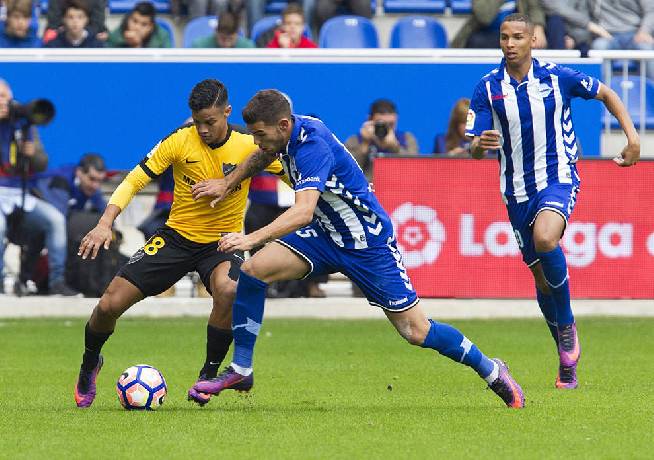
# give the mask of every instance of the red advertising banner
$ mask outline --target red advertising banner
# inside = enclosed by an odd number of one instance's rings
[[[499,298],[530,297],[535,295],[533,279],[522,258],[499,191],[499,168],[496,160],[483,160],[435,158],[378,158],[374,165],[374,188],[382,204],[392,218],[400,250],[414,286],[421,297]],[[582,181],[577,203],[562,241],[569,267],[572,295],[579,298],[654,298],[654,162],[643,161],[631,168],[621,168],[608,160],[583,160],[577,165]]]

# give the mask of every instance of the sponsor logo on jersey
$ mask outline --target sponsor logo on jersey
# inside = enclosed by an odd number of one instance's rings
[[[563,203],[555,201],[546,201],[545,204],[547,205],[551,205],[559,207],[563,207],[564,205]]]
[[[539,87],[539,90],[543,98],[544,98],[550,95],[553,90],[553,88],[547,84],[545,83],[541,83]]]
[[[298,178],[296,185],[302,185],[309,182],[320,182],[320,177],[316,176],[309,176],[311,177],[302,178]]]

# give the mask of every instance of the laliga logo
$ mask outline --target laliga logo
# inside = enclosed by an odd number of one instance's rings
[[[437,219],[437,212],[430,207],[417,205],[407,202],[395,209],[391,216],[392,220],[397,232],[398,247],[403,257],[404,265],[408,268],[415,268],[425,264],[432,264],[438,257],[446,237],[445,226]]]

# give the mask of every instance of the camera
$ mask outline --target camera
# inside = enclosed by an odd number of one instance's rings
[[[374,124],[374,133],[377,138],[381,140],[385,138],[387,135],[389,131],[389,127],[388,127],[387,123],[386,123],[382,121],[376,121]]]
[[[44,99],[35,99],[25,104],[21,104],[13,99],[9,103],[9,120],[17,120],[24,119],[29,123],[35,125],[45,125],[51,121],[55,114],[55,108],[51,101]]]

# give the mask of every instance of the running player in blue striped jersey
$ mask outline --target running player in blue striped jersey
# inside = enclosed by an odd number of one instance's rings
[[[499,150],[500,187],[523,259],[534,275],[538,302],[556,343],[560,362],[555,384],[557,388],[577,388],[576,370],[581,350],[570,302],[567,264],[559,243],[575,204],[580,182],[576,167],[577,155],[577,141],[573,128],[570,104],[572,98],[599,99],[617,119],[627,138],[627,145],[614,160],[618,166],[631,166],[638,161],[640,153],[639,137],[625,108],[616,93],[595,79],[574,70],[532,58],[531,51],[535,41],[533,24],[526,15],[514,14],[505,18],[500,28],[500,44],[504,57],[499,67],[483,77],[473,93],[465,135],[472,137],[471,150],[473,157],[482,158],[487,150]]]
[[[418,304],[418,298],[407,275],[395,241],[391,220],[379,203],[359,166],[344,146],[320,120],[292,114],[288,97],[275,90],[265,90],[257,93],[243,110],[243,117],[262,151],[251,156],[246,165],[239,165],[227,178],[209,180],[194,187],[195,196],[215,196],[215,202],[221,199],[242,180],[257,172],[279,156],[296,192],[296,203],[272,223],[250,234],[231,233],[223,237],[219,244],[222,251],[246,250],[271,242],[242,265],[233,310],[233,331],[235,346],[232,364],[216,378],[198,381],[189,393],[189,399],[199,400],[203,393],[217,394],[226,389],[248,391],[253,385],[252,362],[254,346],[262,321],[267,283],[341,271],[360,287],[370,304],[381,308],[400,334],[411,344],[432,349],[453,360],[473,368],[508,407],[519,408],[524,406],[524,394],[501,360],[488,358],[468,339],[453,327],[428,319]]]

